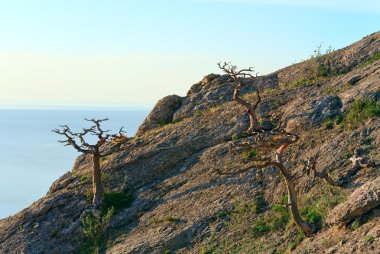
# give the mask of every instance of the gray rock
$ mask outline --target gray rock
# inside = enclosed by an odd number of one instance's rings
[[[340,204],[333,209],[329,214],[326,220],[326,224],[346,223],[355,218],[362,215],[367,212],[380,205],[380,177],[377,177],[374,181],[368,182],[356,190],[350,195],[346,201]]]
[[[157,103],[151,112],[144,121],[137,131],[137,135],[141,135],[148,130],[173,122],[173,115],[177,109],[181,106],[183,98],[179,96],[175,95],[171,95],[165,97],[157,102]]]

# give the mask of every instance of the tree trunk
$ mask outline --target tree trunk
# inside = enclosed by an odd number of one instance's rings
[[[278,167],[280,170],[285,179],[287,187],[288,193],[288,205],[290,208],[290,212],[291,210],[292,217],[295,222],[302,230],[307,236],[313,235],[313,231],[312,227],[305,222],[300,215],[298,209],[296,197],[296,192],[295,187],[292,176],[291,175],[288,170],[284,166],[282,157],[283,153],[287,147],[288,145],[286,144],[281,146],[278,150],[276,154],[276,160],[278,164]]]
[[[249,133],[253,132],[255,130],[259,129],[258,127],[258,123],[257,118],[255,114],[255,108],[249,103],[239,97],[239,90],[241,85],[239,85],[239,87],[234,89],[233,98],[235,101],[242,105],[246,107],[248,113],[250,118],[250,122],[249,129],[246,131]]]
[[[103,187],[101,180],[100,158],[100,155],[98,154],[94,154],[93,157],[93,205],[94,203],[95,207],[99,207],[102,201],[103,197],[104,190]]]

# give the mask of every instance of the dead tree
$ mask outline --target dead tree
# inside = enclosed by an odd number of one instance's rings
[[[95,207],[99,207],[102,202],[104,191],[103,185],[101,180],[101,176],[100,159],[103,157],[108,156],[122,149],[119,145],[117,149],[110,149],[106,152],[101,149],[104,144],[109,141],[115,141],[119,142],[122,140],[126,140],[127,138],[122,127],[118,134],[109,134],[109,130],[103,130],[101,127],[102,122],[107,121],[108,117],[104,119],[85,119],[85,120],[94,124],[89,128],[83,128],[82,132],[74,132],[66,125],[62,125],[60,129],[52,130],[56,133],[65,137],[65,140],[60,140],[57,142],[65,144],[65,146],[70,146],[74,147],[77,151],[82,153],[86,155],[90,155],[92,159],[93,197],[93,203]],[[91,145],[85,140],[85,136],[89,134],[94,136],[97,138],[97,142],[93,145]]]
[[[289,146],[296,143],[300,138],[296,133],[288,132],[281,128],[282,124],[280,122],[277,127],[271,130],[263,130],[258,124],[255,111],[261,101],[261,98],[258,90],[256,88],[257,100],[252,104],[244,100],[239,97],[239,91],[243,85],[243,79],[251,79],[246,81],[253,81],[253,76],[248,72],[252,72],[252,68],[244,69],[239,71],[236,66],[232,66],[226,63],[222,64],[218,63],[219,68],[229,75],[235,82],[233,99],[245,107],[246,107],[250,116],[250,125],[247,131],[249,136],[232,143],[232,147],[234,147],[235,152],[242,150],[250,151],[255,150],[257,154],[247,162],[247,166],[240,170],[232,172],[222,172],[218,169],[219,174],[234,174],[241,173],[253,169],[260,169],[270,167],[275,167],[280,171],[285,180],[288,194],[288,204],[292,217],[296,223],[306,235],[310,236],[314,233],[315,227],[304,221],[300,215],[297,202],[297,194],[295,184],[296,177],[285,165],[283,157],[286,150]],[[308,163],[304,172],[313,172],[313,175],[325,179],[328,184],[336,185],[326,171],[320,172],[316,170],[316,157],[310,157]],[[275,151],[274,155],[270,154]]]
[[[256,91],[257,100],[252,104],[240,97],[240,90],[245,84],[244,79],[253,79],[254,77],[249,73],[253,71],[253,66],[247,69],[237,70],[237,66],[231,65],[225,62],[223,63],[218,63],[219,68],[222,70],[234,81],[232,85],[234,89],[233,95],[233,99],[237,102],[242,105],[246,108],[250,118],[250,124],[247,133],[251,133],[259,129],[259,125],[255,111],[261,100],[260,94],[258,88]]]

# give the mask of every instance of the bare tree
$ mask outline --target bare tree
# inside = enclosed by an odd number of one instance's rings
[[[62,125],[60,129],[56,129],[52,131],[66,138],[63,140],[57,141],[66,145],[64,146],[70,146],[74,147],[77,151],[87,155],[91,155],[92,159],[93,166],[92,170],[93,184],[93,204],[97,207],[101,204],[104,192],[103,183],[102,185],[101,176],[100,159],[103,157],[108,156],[122,149],[122,146],[118,146],[116,150],[114,149],[110,149],[106,152],[101,149],[104,144],[109,141],[120,142],[127,139],[126,133],[123,130],[123,128],[120,129],[118,134],[109,134],[109,130],[103,130],[101,127],[102,122],[107,121],[108,118],[103,119],[84,119],[93,124],[90,128],[83,128],[82,132],[74,132],[66,125]],[[93,145],[91,145],[85,140],[85,136],[89,134],[94,136],[97,138],[97,142]]]
[[[251,151],[255,151],[254,155],[247,163],[248,165],[239,171],[229,172],[217,171],[221,174],[235,174],[244,172],[253,168],[259,169],[261,168],[274,167],[278,168],[285,180],[288,193],[288,204],[292,217],[296,223],[306,235],[310,236],[314,233],[315,227],[304,221],[300,215],[297,202],[297,194],[295,185],[295,181],[298,177],[289,170],[285,165],[283,157],[286,150],[289,146],[297,142],[300,138],[296,133],[288,132],[281,128],[281,123],[275,128],[271,130],[263,130],[258,123],[255,111],[261,101],[261,98],[258,89],[256,89],[257,100],[252,104],[238,96],[240,88],[244,86],[244,83],[253,82],[254,77],[248,73],[253,71],[252,68],[238,70],[236,66],[230,65],[227,63],[222,64],[218,63],[219,68],[229,75],[234,81],[234,92],[233,99],[246,108],[250,116],[250,125],[247,131],[249,136],[232,143],[232,147],[234,147],[235,152],[242,150]],[[320,172],[316,170],[316,156],[310,157],[306,165],[302,176],[306,174],[311,177],[311,171],[314,176],[325,179],[326,182],[331,185],[336,185],[326,171]],[[271,152],[275,151],[274,158]]]
[[[233,99],[237,102],[242,105],[246,108],[250,118],[250,125],[248,131],[246,132],[251,133],[254,131],[259,129],[258,121],[256,115],[255,111],[257,107],[261,101],[259,90],[256,90],[257,100],[252,104],[248,102],[240,97],[240,90],[245,84],[244,79],[253,79],[254,77],[249,73],[253,71],[253,66],[247,69],[237,70],[237,66],[231,65],[225,62],[223,63],[218,63],[219,68],[221,69],[232,78],[234,91],[233,95]]]

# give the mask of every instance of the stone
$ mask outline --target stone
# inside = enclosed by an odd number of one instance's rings
[[[380,205],[380,177],[378,177],[372,181],[368,182],[356,190],[350,195],[346,201],[336,206],[329,214],[325,222],[330,225],[340,223],[346,223],[352,220],[357,217],[362,215]]]
[[[138,137],[148,130],[173,122],[173,115],[177,109],[181,106],[183,99],[182,97],[175,95],[171,95],[165,97],[157,102],[155,106],[151,112],[144,121],[137,131]]]

